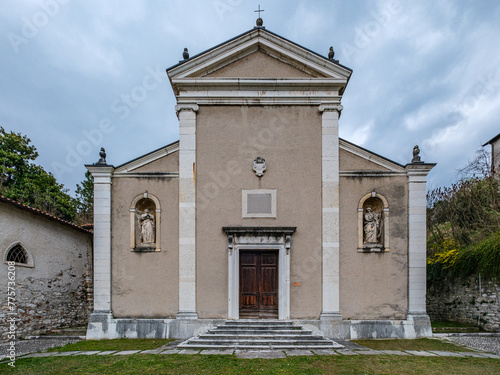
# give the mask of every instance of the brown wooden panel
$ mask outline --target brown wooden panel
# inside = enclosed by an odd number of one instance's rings
[[[278,251],[240,251],[240,318],[277,318],[278,312]]]
[[[240,308],[246,309],[257,310],[258,308],[258,269],[258,258],[257,254],[249,252],[242,252],[240,255]]]

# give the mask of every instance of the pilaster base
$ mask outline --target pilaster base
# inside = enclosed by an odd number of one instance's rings
[[[413,323],[415,333],[415,337],[428,337],[432,336],[432,331],[431,322],[429,316],[425,313],[410,313],[406,316],[408,321]]]
[[[110,339],[114,339],[119,337],[116,332],[116,323],[113,317],[112,311],[95,311],[90,315],[87,330],[86,339],[89,340]]]
[[[198,314],[194,311],[179,311],[177,315],[176,314],[176,319],[198,319]]]
[[[342,320],[342,316],[341,316],[340,312],[322,312],[320,316],[320,320]]]

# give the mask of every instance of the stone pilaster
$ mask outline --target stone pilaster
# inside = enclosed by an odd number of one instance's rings
[[[94,274],[94,282],[93,286],[94,292],[94,313],[102,313],[111,314],[111,193],[112,175],[115,167],[108,165],[86,165],[87,169],[91,172],[94,180]]]
[[[426,210],[426,176],[435,164],[414,163],[406,166],[408,177],[408,226],[409,230],[408,243],[408,265],[409,269],[408,284],[408,312],[409,316],[418,315],[426,316]]]
[[[339,244],[340,240],[339,235],[339,119],[342,108],[341,104],[333,104],[331,105],[322,105],[318,108],[322,114],[322,308],[321,319],[325,320],[336,319],[341,319],[340,310],[340,300],[339,267],[340,263]]]
[[[179,311],[177,315],[177,319],[197,319],[198,317],[196,310],[196,185],[195,177],[196,165],[196,113],[199,107],[195,104],[184,104],[175,106],[179,120],[180,137],[179,146]]]

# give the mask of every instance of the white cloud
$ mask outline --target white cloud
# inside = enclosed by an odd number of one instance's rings
[[[374,124],[373,119],[364,125],[358,126],[360,125],[352,125],[346,129],[342,128],[342,137],[362,147],[370,138],[372,134],[372,129],[374,128]]]

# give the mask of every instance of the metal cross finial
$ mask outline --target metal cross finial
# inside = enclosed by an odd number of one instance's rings
[[[260,8],[260,4],[258,5],[259,9],[254,11],[254,12],[258,12],[259,14],[259,19],[261,15],[260,13],[266,10],[261,10]]]

